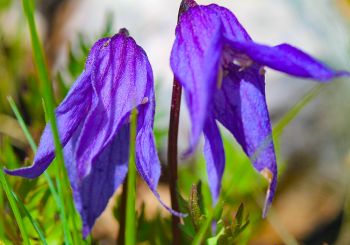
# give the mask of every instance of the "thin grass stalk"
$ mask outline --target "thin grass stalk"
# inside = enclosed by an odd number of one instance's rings
[[[44,233],[41,228],[39,224],[37,222],[31,215],[27,208],[25,206],[13,191],[12,190],[12,195],[13,195],[20,208],[21,208],[28,218],[32,224],[37,233],[42,244],[47,245],[47,244]]]
[[[34,153],[37,151],[37,146],[34,141],[25,123],[23,118],[20,113],[15,103],[11,97],[7,97],[11,108],[14,113],[16,118],[19,123],[21,128],[24,133],[27,140],[30,146]],[[56,191],[54,183],[49,174],[45,171],[44,176],[48,184],[51,194],[52,194],[58,209],[60,211],[62,210],[63,204],[60,197]],[[61,214],[61,218],[64,219],[64,216],[63,218]]]
[[[23,240],[23,244],[28,245],[30,245],[29,235],[28,234],[26,228],[24,224],[24,221],[21,215],[16,201],[8,184],[4,175],[3,171],[0,171],[0,181],[4,191],[8,199],[12,210],[19,228]]]
[[[136,163],[135,158],[136,140],[137,118],[137,109],[134,109],[131,114],[130,137],[130,144],[129,161],[127,181],[127,191],[126,209],[125,232],[125,245],[132,245],[136,244],[136,211],[135,207],[136,193]]]
[[[285,127],[292,121],[296,118],[296,117],[306,105],[307,105],[320,94],[323,90],[328,84],[318,84],[304,95],[302,99],[297,102],[276,124],[273,129],[272,136],[274,138],[276,138],[281,135]]]
[[[11,108],[14,113],[17,120],[33,152],[36,153],[37,149],[37,145],[35,144],[34,140],[31,135],[25,123],[23,118],[20,113],[12,97],[7,97],[8,100]],[[44,176],[47,182],[48,182],[49,188],[56,201],[58,197],[58,195],[55,189],[54,184],[50,176],[47,172],[44,172]]]
[[[67,185],[63,154],[58,132],[54,109],[55,108],[54,97],[52,89],[52,85],[50,81],[48,71],[45,60],[43,51],[36,28],[34,17],[34,7],[31,5],[34,3],[27,0],[22,0],[23,5],[25,14],[27,19],[30,31],[31,40],[33,51],[35,64],[38,72],[39,79],[43,89],[43,96],[49,121],[51,125],[51,129],[53,136],[54,140],[56,160],[57,160],[59,171],[59,176],[56,180],[57,185],[58,189],[62,189],[60,179],[62,179],[65,183],[67,189],[69,185]],[[64,195],[62,191],[58,191],[61,201],[62,205],[61,210],[61,218],[63,223],[64,231],[65,242],[68,244],[72,244],[71,235],[68,228],[69,227],[65,215]]]
[[[3,217],[4,217],[4,193],[2,187],[0,190],[0,216]],[[4,219],[0,219],[0,240],[4,240],[5,236],[4,229]],[[1,169],[0,171],[2,171]]]

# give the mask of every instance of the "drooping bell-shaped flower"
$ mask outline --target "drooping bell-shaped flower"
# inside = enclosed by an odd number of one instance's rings
[[[108,201],[118,187],[124,180],[128,170],[130,113],[134,108],[138,109],[136,144],[136,166],[139,173],[158,199],[169,211],[173,212],[161,202],[157,189],[160,173],[160,163],[157,155],[153,131],[153,127],[155,108],[154,83],[152,69],[145,52],[128,34],[127,29],[121,29],[119,33],[110,38],[103,38],[96,42],[91,49],[83,72],[74,84],[66,97],[56,110],[56,115],[60,139],[63,146],[65,163],[73,191],[74,201],[83,221],[83,235],[86,236],[90,231],[96,219],[106,207]],[[45,171],[55,157],[54,144],[49,123],[42,134],[38,150],[32,166],[15,170],[5,170],[8,174],[31,178],[36,178]]]
[[[192,132],[189,149],[187,154],[192,152],[198,143],[199,137],[203,133],[205,138],[204,151],[207,167],[209,183],[214,201],[218,199],[225,162],[223,144],[217,124],[217,120],[231,132],[251,160],[255,169],[263,175],[269,182],[269,187],[266,198],[263,216],[265,216],[268,208],[272,201],[276,189],[277,179],[277,172],[276,159],[271,134],[271,125],[265,97],[265,76],[264,66],[298,77],[313,79],[323,82],[327,82],[334,78],[348,73],[335,71],[311,57],[307,54],[287,44],[283,44],[272,47],[255,43],[231,11],[223,7],[213,4],[206,6],[198,5],[192,0],[184,0],[184,4],[188,7],[187,11],[180,16],[176,31],[176,37],[171,54],[171,67],[176,78],[184,89],[186,100],[192,123]]]

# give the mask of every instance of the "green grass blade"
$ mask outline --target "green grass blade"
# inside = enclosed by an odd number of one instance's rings
[[[38,234],[39,237],[42,243],[42,244],[47,245],[47,243],[43,232],[38,223],[33,218],[30,213],[24,205],[19,199],[16,194],[12,191],[12,194],[17,202],[17,203],[27,216],[30,221],[32,224],[34,228]]]
[[[23,239],[23,243],[26,245],[29,245],[30,243],[28,234],[22,218],[16,201],[8,184],[4,175],[3,171],[1,169],[0,174],[0,181],[2,185],[4,191],[9,201],[10,205],[15,217],[17,223],[21,234]]]
[[[19,111],[18,108],[15,103],[11,97],[8,97],[8,100],[11,108],[14,113],[17,120],[21,128],[25,135],[26,139],[27,139],[30,146],[34,153],[35,151],[36,153],[37,147],[24,121],[24,120]],[[45,171],[44,174],[46,180],[47,180],[50,190],[53,195],[56,202],[58,204],[57,200],[59,199],[58,195],[55,189],[54,184],[49,174]]]
[[[134,245],[136,242],[136,215],[135,204],[136,196],[135,198],[136,180],[136,171],[135,152],[135,148],[137,120],[137,109],[134,109],[131,114],[130,138],[130,147],[129,162],[127,182],[127,189],[126,212],[125,236],[125,245]]]
[[[26,125],[23,118],[20,113],[12,97],[7,97],[8,101],[13,112],[21,128],[24,133],[27,140],[31,148],[35,153],[37,149],[37,147]]]
[[[47,115],[51,126],[51,130],[53,135],[55,148],[55,154],[58,166],[58,176],[56,179],[57,186],[62,205],[61,210],[61,217],[64,229],[65,242],[68,244],[72,244],[71,234],[68,229],[68,225],[67,220],[65,216],[65,204],[64,206],[65,195],[62,191],[62,184],[60,180],[61,178],[64,182],[65,188],[69,188],[69,184],[67,180],[66,173],[64,166],[64,161],[61,143],[60,142],[56,119],[54,110],[55,106],[53,91],[45,61],[44,54],[38,35],[36,28],[34,17],[33,3],[28,0],[22,0],[24,10],[29,26],[32,45],[35,63],[38,73],[39,79],[43,89],[43,96],[46,108]]]
[[[320,94],[320,92],[324,89],[327,84],[319,84],[312,89],[307,93],[305,94],[303,98],[299,101],[281,118],[278,123],[274,126],[272,136],[273,134],[273,138],[275,138],[281,135],[285,127],[292,121],[293,121],[303,108],[307,105]]]
[[[37,147],[20,113],[15,103],[11,97],[7,97],[11,108],[15,115],[17,120],[27,139],[33,151],[36,152],[37,148]],[[48,184],[50,191],[52,194],[56,204],[61,213],[60,215],[63,220],[65,219],[64,215],[62,214],[63,204],[55,188],[54,183],[49,174],[45,171],[44,176]],[[35,228],[36,224],[32,222],[32,218],[30,220]],[[68,230],[68,226],[64,228]]]
[[[33,9],[29,0],[23,0],[24,11],[26,15],[29,26],[30,31],[35,63],[37,69],[40,82],[43,88],[43,96],[45,103],[46,108],[49,121],[51,125],[51,130],[53,134],[54,141],[56,152],[56,158],[59,164],[63,164],[63,157],[62,148],[59,137],[54,109],[55,107],[54,97],[52,89],[52,86],[46,66],[43,50],[38,36],[34,19],[34,13]]]
[[[68,237],[68,235],[70,236],[69,229],[69,225],[67,220],[66,211],[64,207],[64,203],[62,201],[61,204],[61,211],[60,216],[61,220],[65,233],[65,237],[66,243],[71,244],[72,244],[72,241],[70,237]],[[61,198],[60,197],[60,201],[64,195],[62,191],[62,182],[61,184],[59,178],[56,178],[56,184],[58,189],[58,193]]]
[[[0,190],[0,212],[1,216],[4,214],[2,214],[4,211],[4,193],[2,187]],[[0,240],[4,240],[5,236],[4,231],[4,219],[0,219]],[[1,169],[0,171],[2,171]]]

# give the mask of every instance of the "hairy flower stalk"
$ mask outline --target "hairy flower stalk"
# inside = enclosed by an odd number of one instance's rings
[[[170,118],[168,140],[168,158],[169,180],[170,184],[169,184],[171,199],[171,207],[175,210],[179,210],[179,206],[177,198],[177,183],[178,175],[177,177],[178,164],[177,160],[178,154],[178,138],[179,116],[180,112],[181,92],[181,86],[174,78],[173,85],[172,98],[171,105]],[[180,219],[177,215],[172,215],[172,226],[173,244],[180,244],[181,236],[179,225],[180,223]]]
[[[91,49],[84,70],[72,87],[64,100],[55,110],[60,138],[63,148],[66,167],[73,192],[74,202],[83,222],[83,236],[85,237],[89,234],[96,219],[105,208],[111,196],[124,180],[128,170],[130,136],[130,116],[133,109],[138,111],[135,143],[136,169],[163,206],[172,213],[180,215],[163,204],[157,191],[157,187],[160,175],[160,163],[157,155],[153,132],[155,105],[153,73],[147,57],[144,51],[128,33],[127,29],[121,29],[119,33],[111,37],[98,40]],[[35,156],[33,166],[14,170],[5,170],[8,174],[31,178],[36,178],[46,170],[55,157],[54,146],[50,125],[48,124],[42,134],[38,150]]]
[[[219,196],[225,163],[225,158],[223,144],[217,123],[219,122],[232,133],[250,159],[255,169],[265,177],[269,183],[263,212],[263,216],[265,216],[275,194],[277,182],[277,170],[275,153],[271,135],[271,125],[265,97],[265,73],[264,66],[295,76],[327,82],[336,77],[350,74],[348,73],[335,71],[303,52],[288,44],[283,44],[273,47],[255,43],[231,11],[223,7],[213,4],[207,6],[197,5],[192,1],[192,5],[186,12],[181,15],[176,30],[176,37],[171,54],[171,65],[175,78],[183,88],[192,123],[192,132],[189,148],[185,155],[191,154],[195,149],[202,133],[205,139],[204,151],[210,188],[215,203]]]
[[[178,161],[178,135],[179,121],[181,100],[181,96],[182,90],[181,86],[174,76],[171,104],[170,119],[169,125],[168,142],[168,158],[169,180],[170,184],[169,185],[171,200],[171,205],[173,210],[179,210],[179,206],[177,198]],[[172,228],[173,244],[177,245],[181,243],[180,220],[180,216],[172,214]],[[189,8],[196,5],[196,3],[190,0],[182,0],[178,13],[178,20],[183,13]]]

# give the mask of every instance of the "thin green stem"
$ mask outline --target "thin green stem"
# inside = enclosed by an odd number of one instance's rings
[[[278,122],[278,123],[274,126],[272,135],[274,139],[275,138],[281,135],[284,129],[290,122],[296,118],[296,117],[304,107],[308,104],[319,95],[322,90],[328,85],[326,84],[318,84],[303,96],[303,98],[296,103]]]
[[[32,224],[38,235],[42,243],[42,244],[47,245],[47,243],[43,232],[41,228],[34,218],[32,217],[30,213],[21,201],[13,191],[12,190],[12,194],[17,202],[17,203],[24,212]]]
[[[34,17],[34,9],[31,2],[28,0],[22,0],[24,10],[29,26],[34,57],[36,67],[38,72],[38,76],[43,89],[43,96],[46,108],[47,115],[51,126],[51,130],[53,135],[55,148],[55,154],[58,165],[59,171],[59,176],[60,177],[56,178],[57,187],[62,190],[60,179],[62,179],[68,188],[66,175],[64,165],[64,160],[62,151],[62,147],[60,142],[56,119],[54,110],[55,106],[54,98],[51,81],[50,82],[48,71],[45,60],[43,51],[38,35],[36,28]],[[61,217],[63,223],[65,239],[66,243],[70,244],[72,243],[70,231],[67,228],[68,226],[66,217]],[[64,194],[62,191],[59,191],[59,195],[62,203],[61,210],[61,216],[65,215]]]
[[[31,148],[34,153],[37,151],[37,147],[25,123],[23,118],[20,113],[12,97],[8,97],[8,100],[11,108],[14,113],[17,120]],[[47,172],[44,172],[45,179],[46,179],[49,185],[49,188],[52,194],[54,195],[56,201],[58,197],[58,196],[56,191],[52,180],[50,176]]]
[[[3,171],[0,171],[0,181],[7,197],[9,201],[10,205],[15,217],[17,223],[21,234],[23,239],[23,243],[26,245],[29,245],[30,243],[28,234],[22,218],[16,201],[8,184],[4,175]]]
[[[127,182],[127,191],[126,210],[125,233],[125,245],[134,245],[136,242],[136,215],[135,204],[136,196],[135,198],[136,180],[136,169],[135,154],[136,144],[135,146],[136,138],[137,116],[137,109],[134,109],[131,114],[130,137],[130,145],[129,162]]]
[[[37,149],[37,147],[26,125],[23,118],[20,113],[13,99],[9,96],[8,98],[7,96],[8,101],[13,112],[14,113],[17,120],[31,148],[35,153]]]
[[[71,237],[67,237],[70,236],[68,223],[67,220],[65,211],[64,204],[65,203],[61,202],[61,211],[60,216],[63,226],[65,239],[66,243],[72,244],[72,242]],[[60,200],[62,200],[64,196],[64,195],[62,191],[62,185],[60,182],[59,178],[56,178],[56,183],[58,191],[58,195],[60,196]]]
[[[3,214],[4,210],[4,193],[2,187],[0,190],[0,214],[2,218],[4,214],[4,212]],[[4,240],[5,235],[4,232],[4,219],[0,219],[0,240]],[[1,169],[0,171],[2,171]]]
[[[62,148],[59,137],[55,115],[54,108],[54,103],[55,104],[53,95],[52,86],[46,66],[44,55],[42,48],[36,29],[34,18],[33,10],[29,0],[23,0],[24,11],[26,15],[30,30],[31,37],[35,63],[38,73],[39,79],[43,88],[43,95],[46,107],[48,118],[50,122],[53,135],[56,152],[56,158],[59,163],[63,163],[63,159]]]
[[[15,115],[17,120],[20,125],[21,128],[24,133],[27,140],[33,152],[37,152],[37,147],[25,123],[23,118],[20,113],[15,103],[11,97],[7,97],[11,108]],[[43,244],[47,244],[44,236],[38,224],[32,217],[29,212],[26,208],[19,200],[17,196],[13,193],[14,196],[17,201],[28,217],[38,234]],[[56,201],[59,199],[52,180],[48,173],[46,172],[45,171],[44,175],[47,182],[48,182],[49,188],[55,200],[58,207],[60,208],[59,201]]]

